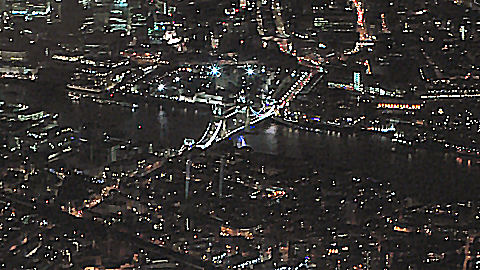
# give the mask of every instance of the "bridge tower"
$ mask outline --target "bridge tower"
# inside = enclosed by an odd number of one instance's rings
[[[228,133],[226,122],[224,118],[224,107],[225,106],[213,104],[215,105],[212,105],[212,110],[214,118],[214,119],[223,121],[222,122],[221,124],[222,126],[220,132],[220,136],[223,137]]]
[[[214,104],[210,107],[212,107],[212,111],[214,116],[217,117],[221,117],[223,114],[223,106],[221,105]]]
[[[245,129],[244,127],[245,132],[250,130],[250,123],[251,119],[250,112],[250,106],[247,105],[246,110]]]
[[[220,133],[220,137],[224,138],[228,132],[227,125],[227,121],[224,119],[223,118],[221,125],[222,125]]]

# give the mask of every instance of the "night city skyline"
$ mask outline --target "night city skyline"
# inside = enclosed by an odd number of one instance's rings
[[[279,270],[324,269],[353,270],[480,269],[480,0],[5,0],[0,0],[0,269],[258,269]]]

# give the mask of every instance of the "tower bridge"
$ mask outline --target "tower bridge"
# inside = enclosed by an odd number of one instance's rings
[[[250,105],[237,105],[229,108],[223,112],[217,107],[213,106],[214,116],[213,120],[208,125],[206,130],[201,138],[195,143],[194,147],[204,150],[211,146],[213,144],[231,136],[232,135],[242,130],[247,129],[252,125],[271,116],[275,113],[275,106],[264,106],[257,111]]]
[[[264,104],[262,108],[256,110],[254,107],[249,104],[243,104],[232,106],[225,110],[222,106],[211,106],[215,117],[208,125],[206,130],[203,135],[191,148],[195,147],[204,150],[210,147],[215,143],[227,138],[240,131],[247,129],[251,126],[266,119],[279,114],[281,109],[288,105],[303,89],[311,80],[313,76],[317,71],[316,69],[312,69],[311,71],[302,73],[299,78],[286,92],[282,97],[272,103],[274,104]]]
[[[168,149],[160,154],[163,160],[171,157],[180,156],[185,152],[195,149],[204,150],[209,148],[214,144],[223,140],[264,120],[276,115],[280,115],[281,110],[288,106],[291,101],[298,95],[311,80],[313,76],[317,73],[318,69],[311,69],[311,72],[302,72],[298,79],[281,97],[269,102],[265,102],[261,108],[256,108],[250,104],[246,103],[242,103],[225,108],[225,106],[219,105],[212,105],[212,110],[214,115],[213,119],[209,122],[205,131],[199,140],[195,141],[191,139],[186,138],[183,145],[178,149]],[[160,167],[163,161],[154,163],[141,170],[133,172],[131,176],[144,176],[154,171]]]

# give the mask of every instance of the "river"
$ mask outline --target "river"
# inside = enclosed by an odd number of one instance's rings
[[[315,168],[341,173],[348,172],[360,176],[367,176],[390,181],[407,194],[411,191],[418,194],[424,193],[432,199],[458,199],[476,197],[480,192],[480,167],[475,162],[457,158],[455,154],[423,149],[413,150],[394,145],[386,138],[379,135],[357,134],[341,134],[337,132],[313,133],[296,129],[268,120],[257,125],[251,133],[245,135],[246,141],[256,152],[267,154],[272,159],[292,158],[309,164]],[[28,84],[0,84],[0,100],[26,103],[34,109],[40,109],[59,114],[59,124],[78,129],[85,125],[94,132],[106,132],[113,137],[151,142],[158,147],[172,147],[177,148],[182,144],[185,137],[196,139],[200,138],[211,117],[211,112],[207,106],[196,106],[188,104],[175,104],[170,101],[159,101],[141,104],[138,109],[132,111],[131,108],[113,105],[100,105],[84,99],[75,104],[62,92],[37,89]],[[391,151],[394,146],[397,151]]]

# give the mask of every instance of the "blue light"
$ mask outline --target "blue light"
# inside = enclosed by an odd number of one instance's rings
[[[211,67],[210,70],[210,75],[214,76],[215,77],[219,77],[221,75],[220,70],[221,69],[217,66],[215,65]]]
[[[105,182],[105,180],[103,179],[96,179],[95,183],[100,184],[106,183]]]
[[[243,136],[244,135],[240,135],[237,139],[237,147],[241,148],[247,146],[245,139]]]
[[[27,14],[27,10],[12,10],[11,13],[13,15],[23,15]]]
[[[254,75],[255,73],[253,69],[252,68],[248,68],[247,71],[247,75],[250,76]]]

